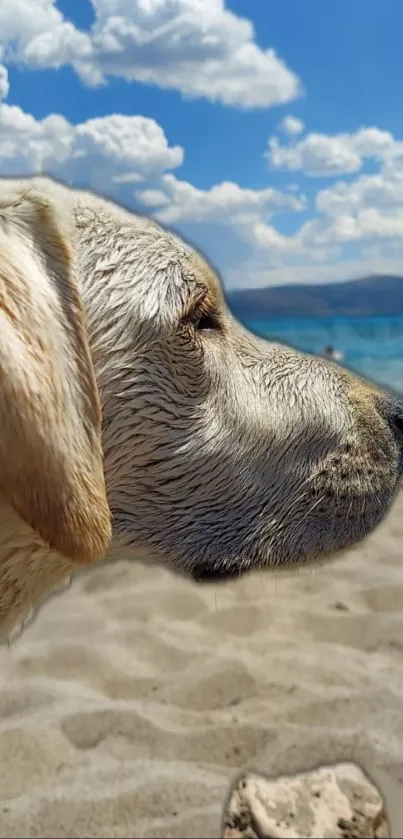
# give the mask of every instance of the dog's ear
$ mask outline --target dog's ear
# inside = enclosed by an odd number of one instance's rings
[[[87,337],[83,311],[75,279],[74,262],[74,230],[71,213],[54,185],[45,181],[17,182],[2,180],[0,184],[0,492],[4,499],[41,538],[50,547],[77,563],[91,562],[104,556],[111,536],[110,514],[105,488],[101,442],[101,408]]]

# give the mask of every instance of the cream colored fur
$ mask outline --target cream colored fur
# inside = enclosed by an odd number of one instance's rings
[[[6,637],[46,595],[84,565],[118,553],[168,564],[172,569],[198,577],[312,560],[336,552],[366,535],[383,517],[393,499],[399,477],[400,447],[387,419],[387,396],[331,363],[256,338],[237,323],[226,307],[218,279],[204,259],[185,243],[147,218],[138,217],[94,195],[69,188],[43,177],[21,181],[0,179],[0,633]]]

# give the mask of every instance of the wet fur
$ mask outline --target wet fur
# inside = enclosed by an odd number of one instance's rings
[[[311,561],[339,551],[368,534],[384,516],[394,496],[399,476],[399,448],[386,419],[386,395],[330,362],[258,339],[234,320],[225,303],[218,278],[206,261],[184,242],[147,218],[136,216],[99,197],[41,178],[20,181],[0,179],[0,630],[6,636],[42,598],[84,564],[119,554],[163,563],[180,572],[198,575],[208,571],[239,572],[246,569]],[[210,328],[198,329],[197,318],[207,317]]]

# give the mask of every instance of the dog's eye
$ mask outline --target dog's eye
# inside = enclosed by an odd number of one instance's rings
[[[204,332],[220,331],[221,327],[221,322],[220,313],[214,308],[206,304],[206,293],[201,298],[183,318],[182,323],[186,326],[190,326],[197,332],[206,331]]]
[[[219,317],[214,313],[204,311],[200,309],[194,311],[185,318],[183,322],[186,324],[191,324],[193,328],[198,331],[217,331],[220,327]]]
[[[217,328],[217,321],[209,314],[201,313],[195,317],[192,321],[195,329],[199,331],[204,330],[212,330]]]

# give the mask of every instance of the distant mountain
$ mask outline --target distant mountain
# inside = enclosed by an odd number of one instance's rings
[[[377,275],[340,283],[304,285],[300,284],[235,291],[228,294],[228,302],[234,314],[242,320],[343,316],[360,317],[403,315],[403,277],[390,275]]]

